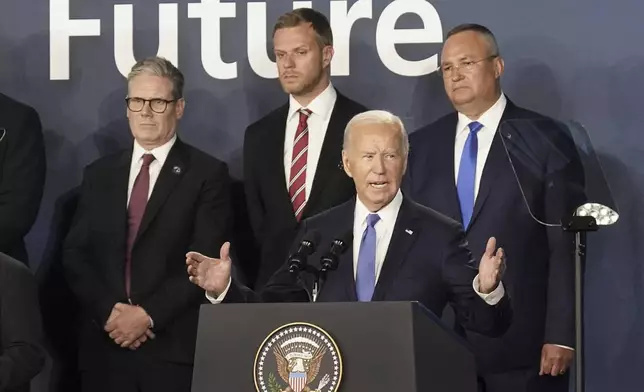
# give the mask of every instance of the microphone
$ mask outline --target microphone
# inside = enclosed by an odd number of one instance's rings
[[[333,240],[329,251],[323,255],[320,261],[321,267],[320,272],[324,273],[328,271],[333,271],[337,269],[339,264],[339,258],[344,252],[352,241],[353,237],[353,231],[349,231],[342,236]]]
[[[316,229],[306,232],[300,244],[298,250],[288,258],[289,272],[294,273],[299,272],[307,268],[307,258],[315,252],[316,246],[320,238],[320,234]]]
[[[320,260],[321,267],[316,276],[314,284],[312,298],[313,302],[316,302],[323,286],[326,280],[327,272],[337,270],[339,263],[339,257],[344,253],[351,243],[353,238],[353,231],[349,231],[342,236],[333,240],[331,246],[330,250],[323,255]]]

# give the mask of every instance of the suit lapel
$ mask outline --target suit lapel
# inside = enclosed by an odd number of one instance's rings
[[[416,228],[412,202],[404,198],[396,221],[391,239],[381,270],[372,299],[372,301],[381,301],[385,299],[387,290],[391,285],[405,260],[407,254],[417,237],[418,228]]]
[[[114,224],[114,232],[119,234],[123,240],[122,243],[125,249],[125,243],[127,236],[127,217],[128,189],[130,170],[132,155],[132,148],[122,153],[115,162],[113,169],[106,178],[107,184],[102,193],[103,201],[100,205],[104,205],[105,211],[110,211],[111,224]]]
[[[495,181],[500,171],[500,168],[506,160],[505,153],[502,142],[499,138],[498,133],[494,137],[493,142],[488,155],[482,175],[478,193],[476,199],[469,228],[473,225],[492,189]]]
[[[285,176],[284,157],[284,148],[286,128],[289,106],[290,105],[286,104],[279,108],[274,118],[266,131],[266,136],[264,139],[266,155],[266,160],[262,163],[265,167],[265,172],[267,176],[275,178],[267,183],[272,184],[271,191],[275,195],[274,200],[278,200],[283,201],[283,209],[289,213],[285,215],[285,219],[290,219],[295,223],[295,215],[288,190],[288,181]]]
[[[177,139],[168,156],[160,172],[149,200],[147,204],[135,242],[136,243],[149,227],[158,212],[181,179],[189,169],[189,162],[184,144],[178,139]]]
[[[458,118],[455,112],[454,115],[450,116],[445,127],[436,135],[438,139],[436,145],[439,149],[436,154],[444,154],[441,158],[437,160],[437,164],[433,165],[436,169],[436,183],[442,184],[439,198],[443,200],[443,205],[430,206],[457,221],[462,223],[462,218],[456,185],[455,177],[454,156],[456,130]]]
[[[476,199],[470,224],[468,228],[472,226],[483,207],[494,186],[502,167],[507,164],[508,158],[497,128],[482,174],[478,194]],[[499,127],[507,120],[513,118],[515,106],[508,98],[504,112],[499,123]]]
[[[332,274],[337,274],[340,280],[340,284],[344,289],[346,301],[357,301],[357,297],[356,292],[354,276],[353,253],[353,247],[356,239],[353,239],[351,243],[340,257],[337,271],[329,273]],[[345,203],[337,212],[338,219],[333,222],[334,230],[340,235],[349,231],[353,232],[353,228],[355,204],[355,198]]]
[[[323,192],[325,185],[329,183],[330,177],[337,171],[341,171],[341,156],[337,153],[338,147],[343,144],[344,128],[350,119],[347,114],[343,109],[344,106],[342,102],[345,98],[338,92],[337,97],[329,122],[320,154],[310,194],[302,216],[307,217],[309,212],[315,209],[315,204]]]

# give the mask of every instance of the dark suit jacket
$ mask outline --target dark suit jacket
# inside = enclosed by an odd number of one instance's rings
[[[29,269],[18,261],[0,252],[0,392],[28,392],[30,380],[40,372],[43,367],[45,359],[45,353],[42,347],[43,336],[37,288],[34,278]]]
[[[244,180],[248,211],[255,237],[261,250],[260,262],[255,287],[262,287],[279,267],[285,262],[289,248],[298,230],[298,226],[288,192],[284,171],[284,143],[286,123],[289,107],[287,103],[248,127],[245,134],[244,147]],[[341,153],[345,126],[352,117],[368,109],[349,99],[338,92],[336,102],[329,123],[322,148],[311,192],[304,209],[302,219],[312,216],[344,202],[355,194],[354,184],[344,171],[342,165]]]
[[[229,228],[230,202],[229,176],[226,164],[184,143],[177,139],[162,168],[147,205],[132,253],[132,303],[143,307],[153,320],[156,339],[145,343],[135,352],[151,359],[191,364],[193,360],[199,307],[204,293],[186,279],[185,254],[191,250],[217,255]],[[79,363],[86,369],[119,361],[122,356],[134,353],[115,345],[103,328],[116,302],[127,302],[124,274],[127,230],[127,193],[132,149],[99,159],[88,166],[85,171],[74,221],[65,242],[63,259],[69,283],[82,307]]]
[[[28,233],[36,219],[42,197],[46,173],[46,161],[42,130],[39,117],[35,110],[0,93],[0,251],[5,253],[25,263],[29,262],[23,238]]]
[[[558,131],[554,121],[538,114],[518,107],[508,100],[501,122],[514,119],[532,120],[517,124],[513,130],[526,137],[526,143],[537,151],[529,164],[521,165],[522,159],[512,159],[531,210],[526,205],[499,134],[495,135],[483,172],[471,222],[465,233],[475,259],[483,254],[488,238],[492,236],[497,237],[497,245],[504,248],[507,258],[507,268],[504,281],[513,302],[514,320],[509,332],[499,339],[491,339],[475,333],[467,333],[477,352],[480,371],[493,372],[538,365],[542,344],[551,343],[574,347],[574,264],[572,258],[572,239],[559,227],[548,228],[535,221],[529,212],[548,223],[559,222],[568,209],[559,176],[563,171],[553,171],[547,175],[533,172],[535,167],[547,168],[554,154],[543,153],[548,136],[542,139],[539,135],[555,135]],[[415,200],[462,223],[454,175],[454,147],[458,114],[452,113],[410,135],[410,154],[404,189]],[[564,137],[555,142],[566,144],[572,152],[571,140]],[[548,127],[537,132],[534,127],[522,127],[530,123]]]
[[[473,291],[472,283],[478,273],[464,239],[464,235],[458,223],[404,197],[388,249],[373,296],[373,301],[417,301],[440,317],[446,303],[453,303],[457,312],[459,321],[471,329],[487,335],[497,336],[503,333],[511,323],[512,313],[509,299],[506,295],[497,305],[490,306]],[[274,275],[260,295],[236,284],[232,284],[223,302],[279,302],[308,301],[308,294],[302,287],[312,288],[312,279],[305,275],[302,285],[288,269],[288,264],[284,263],[282,268]],[[320,240],[315,253],[309,257],[309,264],[320,268],[319,258],[329,249],[332,240],[352,231],[355,202],[355,198],[337,207],[304,221],[297,238],[292,247],[294,251],[308,231],[317,230],[320,234]],[[338,270],[330,272],[317,300],[324,302],[344,302],[357,301],[353,263],[353,251],[350,245],[340,258]]]

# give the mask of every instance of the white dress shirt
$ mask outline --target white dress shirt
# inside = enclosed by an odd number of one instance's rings
[[[377,212],[380,218],[374,227],[376,231],[376,258],[375,263],[376,273],[375,275],[377,283],[391,239],[398,214],[402,204],[403,196],[400,189],[393,200],[387,205]],[[353,256],[354,280],[357,274],[359,253],[363,235],[367,225],[367,218],[372,213],[360,200],[357,196],[354,214],[353,241]]]
[[[376,283],[380,274],[391,239],[398,214],[403,200],[403,196],[400,189],[393,200],[387,205],[377,212],[381,219],[374,226],[376,233]],[[353,252],[354,280],[357,272],[359,250],[362,239],[362,235],[366,227],[366,220],[370,212],[357,196],[354,212],[354,223],[353,234],[354,238],[353,247]],[[495,290],[488,294],[484,294],[479,292],[478,274],[473,281],[473,289],[478,295],[490,305],[495,305],[503,298],[505,291],[501,281]],[[206,292],[206,297],[212,304],[217,304],[222,302],[230,287],[231,283],[230,278],[228,284],[223,293],[217,297]]]
[[[170,140],[163,145],[148,151],[143,148],[135,139],[134,144],[129,176],[128,191],[128,205],[136,178],[140,171],[143,161],[143,155],[147,153],[154,155],[155,159],[151,163],[149,169],[150,180],[149,184],[148,199],[149,199],[160,173],[161,169],[167,158],[172,147],[176,141],[176,133]]]
[[[480,116],[478,120],[471,120],[465,115],[459,112],[456,132],[454,158],[455,183],[457,181],[463,149],[470,132],[468,125],[473,121],[477,121],[484,126],[477,132],[478,142],[478,146],[477,161],[475,177],[475,201],[478,192],[483,170],[495,135],[505,109],[507,102],[506,96],[502,92],[496,103]]]
[[[299,110],[304,108],[308,109],[312,112],[307,121],[308,129],[308,142],[307,159],[305,191],[305,200],[309,199],[313,182],[329,122],[338,94],[330,82],[326,89],[312,101],[308,106],[304,107],[291,95],[289,98],[289,108],[286,125],[283,156],[286,184],[287,190],[290,179],[291,166],[294,140],[299,122]]]

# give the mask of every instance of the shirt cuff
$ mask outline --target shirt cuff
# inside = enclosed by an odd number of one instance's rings
[[[206,297],[210,303],[211,302],[213,304],[217,304],[221,303],[224,299],[231,285],[232,279],[230,278],[227,286],[223,292],[218,296],[215,296],[214,293],[208,292],[205,293]]]
[[[574,351],[574,348],[562,345],[554,344],[553,345],[555,346],[570,350]]]
[[[480,286],[478,274],[473,281],[473,288],[477,295],[481,297],[488,305],[495,305],[502,299],[505,294],[505,290],[502,282],[500,282],[495,290],[488,294],[484,294],[479,291]]]

